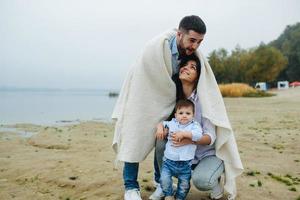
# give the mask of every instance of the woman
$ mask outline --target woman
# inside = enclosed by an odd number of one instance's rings
[[[182,99],[190,99],[195,105],[195,120],[202,124],[203,131],[203,135],[201,139],[196,142],[197,148],[192,168],[193,169],[192,178],[193,183],[196,188],[202,191],[206,191],[211,190],[210,197],[213,199],[220,199],[223,195],[223,188],[220,183],[220,178],[224,171],[224,166],[223,161],[216,156],[215,144],[216,136],[215,126],[209,119],[202,117],[200,101],[196,92],[202,92],[196,90],[200,74],[200,61],[196,55],[193,54],[182,59],[179,70],[179,74],[172,77],[176,85],[177,92],[176,96],[177,100]],[[155,151],[155,181],[159,180],[160,173],[156,170],[161,168],[162,159],[166,141],[164,140],[157,140]],[[148,198],[154,200],[156,199],[160,199],[163,195],[160,185],[158,184],[155,192]],[[186,139],[180,142],[173,140],[173,144],[177,146],[185,145],[193,141]],[[173,113],[172,113],[169,118],[173,118]]]

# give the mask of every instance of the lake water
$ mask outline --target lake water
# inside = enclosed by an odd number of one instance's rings
[[[72,121],[81,121],[92,120],[109,121],[117,98],[112,98],[108,96],[109,91],[101,90],[38,90],[12,90],[10,91],[0,91],[0,124],[30,123],[39,124],[53,124]]]

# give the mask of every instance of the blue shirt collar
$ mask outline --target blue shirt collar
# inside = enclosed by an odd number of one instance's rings
[[[172,55],[177,55],[175,54],[179,55],[178,49],[177,48],[176,35],[172,36],[172,37],[170,41],[171,45],[170,44],[171,48],[171,51]]]

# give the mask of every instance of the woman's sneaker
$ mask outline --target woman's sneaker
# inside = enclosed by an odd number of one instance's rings
[[[214,200],[216,200],[222,198],[224,193],[224,189],[222,185],[221,184],[221,180],[220,180],[217,185],[213,188],[210,194],[210,198]]]
[[[124,196],[124,200],[142,200],[141,196],[140,195],[140,191],[137,189],[129,189],[131,190],[126,190]]]
[[[155,189],[154,194],[153,192],[149,198],[149,200],[159,200],[163,199],[164,195],[161,187],[160,184],[157,184],[156,187],[156,191]]]

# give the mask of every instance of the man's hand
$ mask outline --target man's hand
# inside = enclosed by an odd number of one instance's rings
[[[161,123],[157,125],[157,130],[155,134],[157,139],[163,140],[167,134],[167,130],[165,130],[162,123]]]

